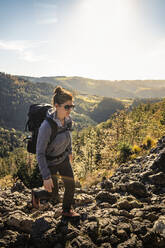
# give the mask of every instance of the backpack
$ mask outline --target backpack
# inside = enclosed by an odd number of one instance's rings
[[[53,107],[49,104],[34,104],[30,105],[28,113],[28,120],[25,127],[25,131],[29,131],[33,134],[32,135],[27,137],[25,140],[27,139],[28,140],[27,147],[27,151],[30,153],[36,154],[36,148],[38,133],[40,127],[42,122],[46,119],[51,127],[52,131],[50,139],[50,143],[54,140],[57,134],[57,127],[58,129],[57,123],[52,120],[51,118],[47,117],[46,118],[47,111]]]

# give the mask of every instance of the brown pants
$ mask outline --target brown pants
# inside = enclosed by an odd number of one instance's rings
[[[75,189],[75,184],[73,172],[69,159],[68,155],[67,158],[61,164],[52,166],[49,167],[51,174],[54,186],[54,188],[52,188],[52,192],[49,192],[45,190],[37,190],[39,191],[35,192],[36,196],[40,199],[48,199],[56,200],[58,197],[58,183],[57,172],[59,172],[60,176],[61,176],[64,183],[65,190],[63,200],[63,210],[66,211],[70,210],[71,206],[73,202],[74,193]]]

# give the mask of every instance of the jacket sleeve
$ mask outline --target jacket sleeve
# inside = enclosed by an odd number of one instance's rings
[[[36,149],[37,160],[40,172],[44,181],[46,179],[49,177],[51,177],[51,174],[49,169],[47,165],[46,156],[46,151],[48,144],[50,140],[51,132],[51,128],[47,121],[44,121],[41,125],[39,129],[39,133],[38,133]]]
[[[70,141],[68,147],[68,154],[72,154],[72,140],[71,131],[70,134]]]
[[[69,144],[67,148],[68,150],[68,154],[72,154],[72,132],[71,134],[73,122],[71,118],[70,119],[70,125],[69,123],[70,129],[70,133],[69,131],[70,136],[70,140]]]

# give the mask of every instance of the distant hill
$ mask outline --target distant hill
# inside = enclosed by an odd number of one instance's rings
[[[137,98],[135,97],[144,98],[151,98],[156,97],[160,98],[165,96],[165,80],[123,80],[119,81],[101,80],[95,80],[87,78],[79,77],[67,77],[63,76],[59,77],[37,77],[17,76],[20,78],[33,82],[46,83],[50,83],[54,86],[59,85],[59,84],[68,89],[72,90],[76,90],[80,93],[85,94],[95,95],[114,98]]]
[[[30,104],[37,103],[50,103],[53,95],[54,87],[51,83],[40,83],[42,82],[35,83],[28,81],[27,78],[22,78],[2,73],[0,73],[0,116],[1,114],[0,123],[0,127],[7,129],[14,128],[18,130],[24,130],[25,124],[27,120],[27,114]],[[101,97],[84,94],[80,94],[76,93],[74,102],[76,107],[72,114],[73,119],[75,123],[75,127],[78,129],[91,125],[95,125],[100,122],[106,120],[116,111],[125,107],[122,102],[114,99]],[[60,85],[64,87],[61,83]]]

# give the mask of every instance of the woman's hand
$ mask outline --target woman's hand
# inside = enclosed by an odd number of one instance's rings
[[[43,182],[45,190],[49,192],[52,192],[52,188],[54,188],[54,186],[52,178],[50,178],[43,181]]]
[[[69,160],[72,165],[73,159],[73,155],[71,154],[69,154]]]

